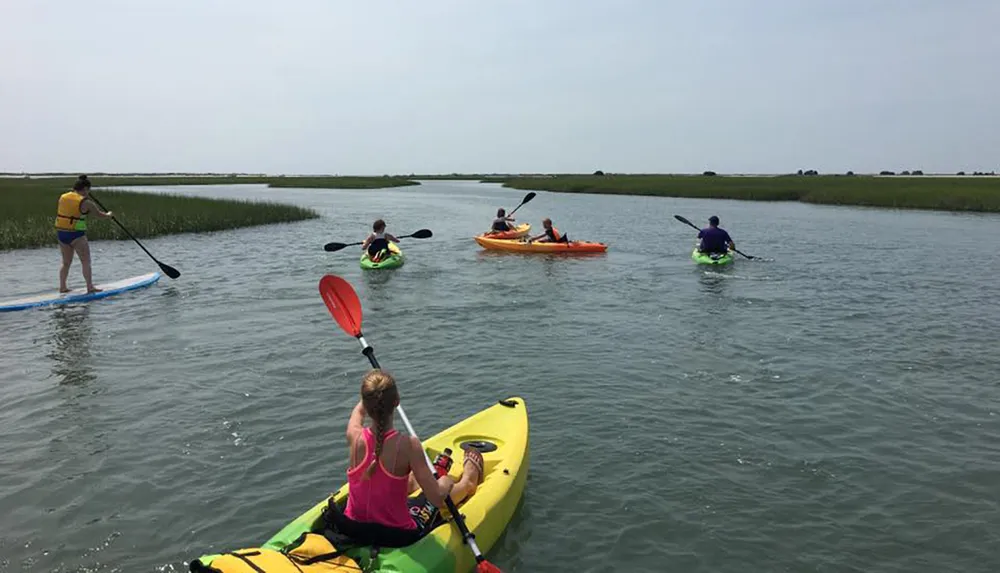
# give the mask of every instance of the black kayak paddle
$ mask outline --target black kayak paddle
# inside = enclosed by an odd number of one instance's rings
[[[358,242],[346,244],[337,242],[332,242],[328,243],[324,246],[324,250],[328,252],[335,252],[350,246],[358,246],[363,244],[363,240],[362,242]],[[409,235],[405,235],[398,237],[398,239],[409,238],[425,239],[433,236],[432,231],[428,229],[421,229]]]

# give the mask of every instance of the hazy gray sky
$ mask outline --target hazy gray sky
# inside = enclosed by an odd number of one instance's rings
[[[0,171],[241,171],[283,173],[589,172],[598,169],[623,172],[778,172],[814,168],[824,171],[903,169],[946,171],[1000,168],[1000,0],[523,0],[352,0],[6,0],[0,3]]]

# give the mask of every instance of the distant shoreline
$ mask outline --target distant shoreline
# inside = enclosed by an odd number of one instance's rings
[[[584,176],[522,177],[494,180],[509,188],[569,193],[586,193],[764,201],[795,201],[818,204],[949,211],[984,212],[1000,212],[1000,177],[990,175],[946,176],[912,175],[878,176],[805,175],[765,176],[651,175],[590,175]]]
[[[969,212],[1000,212],[1000,177],[992,173],[958,174],[912,174],[812,175],[712,174],[619,174],[597,175],[565,174],[420,174],[369,176],[225,174],[144,174],[130,175],[89,173],[97,186],[104,187],[164,185],[264,184],[277,188],[372,189],[419,185],[421,180],[459,180],[501,184],[507,188],[568,193],[585,193],[766,201],[797,201],[817,204]],[[61,180],[62,174],[18,174],[0,173],[0,189],[17,181],[43,185]]]

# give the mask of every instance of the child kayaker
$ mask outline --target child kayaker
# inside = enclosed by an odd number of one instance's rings
[[[456,482],[447,474],[436,480],[426,462],[422,445],[416,437],[400,435],[393,427],[394,413],[399,403],[399,396],[394,377],[379,370],[372,370],[364,377],[361,387],[361,399],[352,412],[346,431],[349,454],[348,478],[349,492],[344,516],[357,524],[375,524],[391,529],[396,546],[409,544],[420,538],[434,521],[434,515],[419,515],[421,507],[410,508],[407,497],[419,487],[428,501],[438,510],[445,505],[444,498],[449,495],[456,504],[474,494],[483,477],[483,456],[474,448],[465,450],[462,477]],[[364,426],[365,416],[371,418],[371,426]]]
[[[563,238],[557,229],[552,225],[552,221],[548,218],[544,218],[543,222],[544,233],[528,239],[529,242],[560,242]]]
[[[386,224],[382,219],[378,219],[373,224],[373,233],[366,238],[362,245],[362,251],[367,250],[370,259],[376,262],[380,260],[384,257],[384,251],[387,251],[389,247],[389,242],[398,243],[398,239],[392,235],[385,232]]]
[[[706,253],[726,253],[728,249],[735,250],[735,244],[728,233],[723,229],[719,228],[720,219],[714,215],[709,218],[709,227],[700,230],[697,238],[700,239],[699,250]]]
[[[491,229],[494,232],[504,232],[512,230],[512,226],[508,224],[515,221],[515,218],[506,216],[505,208],[499,208],[497,212],[497,216],[493,221]]]

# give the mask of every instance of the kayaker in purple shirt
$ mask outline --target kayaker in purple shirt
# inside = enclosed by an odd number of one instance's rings
[[[699,232],[698,237],[701,241],[699,246],[699,250],[706,253],[726,253],[728,248],[730,250],[735,250],[735,244],[728,233],[725,230],[718,227],[720,220],[716,215],[709,218],[709,227],[703,229]]]

